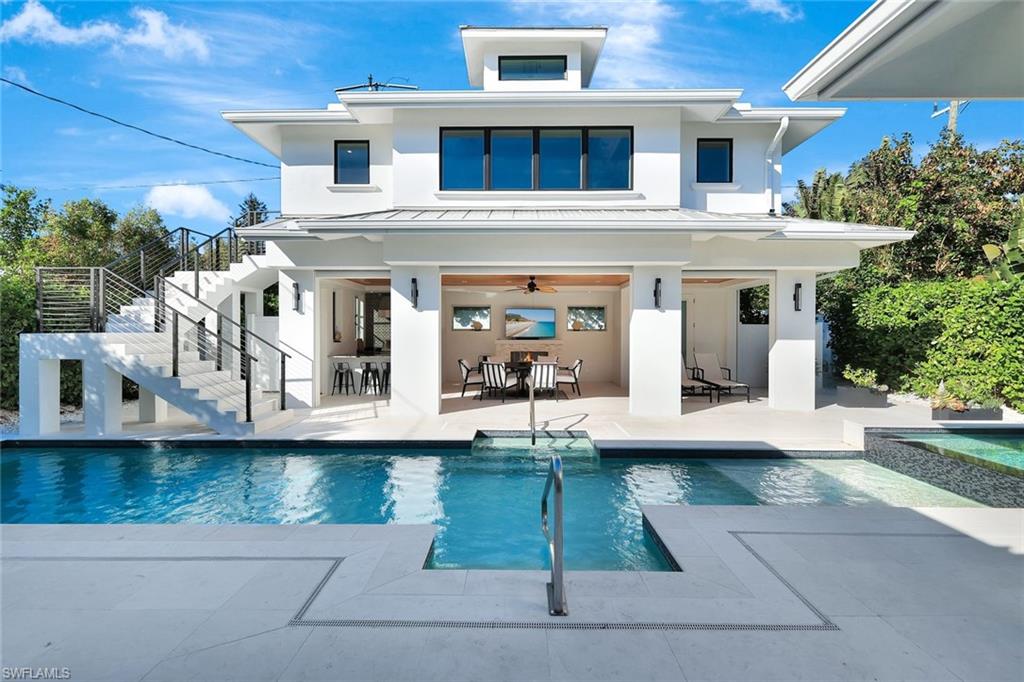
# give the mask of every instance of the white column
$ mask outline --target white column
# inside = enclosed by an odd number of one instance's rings
[[[312,407],[318,403],[319,391],[315,368],[317,362],[315,276],[312,270],[280,270],[279,275],[279,346],[290,355],[286,362],[286,391],[288,395],[288,407]],[[294,283],[299,284],[300,300],[296,311]]]
[[[395,414],[412,415],[440,415],[441,399],[441,280],[438,266],[400,266],[391,269],[391,405]],[[412,281],[415,277],[419,300],[413,306]]]
[[[629,414],[641,416],[678,416],[681,410],[680,393],[682,365],[681,358],[681,266],[634,266],[631,280],[632,304],[629,332]],[[658,277],[661,281],[661,295],[660,306],[656,306],[654,293]]]
[[[99,436],[108,435],[121,432],[122,426],[122,379],[120,374],[106,365],[102,359],[88,357],[83,360],[83,399],[85,430],[86,435]]]
[[[59,432],[60,428],[59,414],[60,400],[60,361],[56,359],[41,359],[27,349],[26,344],[22,342],[19,361],[19,435],[40,435]]]
[[[218,305],[217,310],[222,316],[234,321],[243,326],[245,321],[241,320],[240,307],[241,297],[239,291],[233,291]],[[230,324],[225,319],[222,323],[221,335],[227,343],[240,348],[241,333],[238,327]],[[226,344],[223,350],[225,360],[223,369],[231,369],[233,378],[237,380],[242,378],[241,367],[242,362],[229,362],[227,358],[238,358],[238,353]],[[216,332],[217,315],[211,312],[207,320],[208,327],[212,332]]]
[[[146,423],[158,423],[166,420],[168,412],[168,405],[166,401],[144,388],[140,386],[138,403],[139,407],[139,422]]]
[[[783,410],[813,411],[815,407],[815,272],[803,270],[778,270],[770,284],[770,298],[771,302],[770,321],[768,394],[770,408]],[[799,311],[795,310],[794,295],[797,283],[801,285]]]

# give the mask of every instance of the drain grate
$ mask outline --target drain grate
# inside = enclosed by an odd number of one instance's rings
[[[663,631],[682,630],[735,631],[840,631],[839,627],[832,622],[817,624],[776,624],[649,622],[619,623],[603,622],[525,621],[471,621],[431,620],[356,619],[311,619],[307,620],[292,620],[288,625],[297,626],[330,627],[355,627],[380,629],[393,628],[485,629],[507,630],[530,629],[559,630],[659,630]]]

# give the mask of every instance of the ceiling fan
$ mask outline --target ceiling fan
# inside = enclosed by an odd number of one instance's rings
[[[519,285],[512,289],[505,290],[507,291],[521,291],[525,294],[540,293],[557,293],[557,289],[551,286],[537,284],[535,276],[531,275],[530,274],[528,283],[524,285]]]

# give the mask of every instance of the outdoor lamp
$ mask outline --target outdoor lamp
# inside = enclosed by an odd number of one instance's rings
[[[659,309],[661,308],[662,294],[662,279],[659,277],[655,279],[654,297],[654,301],[655,307]]]
[[[300,286],[298,282],[293,282],[292,289],[293,287],[293,293],[294,305],[293,307],[294,311],[299,312],[301,309],[301,290]]]
[[[417,278],[413,277],[411,280],[411,301],[414,308],[418,308],[418,298],[419,294],[418,287]]]
[[[802,283],[798,282],[794,284],[794,295],[793,293],[794,309],[796,311],[801,311],[802,307]]]

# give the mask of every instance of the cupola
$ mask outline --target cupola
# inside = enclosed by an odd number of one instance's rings
[[[470,85],[489,91],[553,91],[578,90],[589,87],[592,75],[606,37],[607,29],[602,27],[490,27],[460,26]]]

